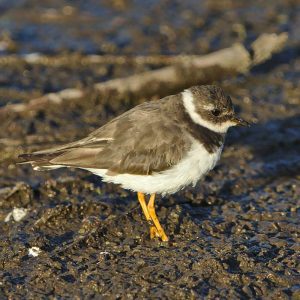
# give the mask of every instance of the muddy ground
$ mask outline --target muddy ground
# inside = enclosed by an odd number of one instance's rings
[[[49,1],[0,1],[0,107],[10,103],[25,103],[38,96],[70,87],[89,89],[89,97],[57,106],[52,105],[36,112],[12,113],[1,117],[0,134],[0,299],[271,299],[300,299],[299,255],[300,139],[300,60],[299,56],[300,10],[297,1],[132,1],[128,0],[102,1]],[[232,96],[240,115],[255,122],[250,129],[230,129],[220,164],[197,186],[157,201],[157,213],[170,238],[170,242],[164,243],[149,239],[148,228],[134,194],[112,185],[103,183],[95,176],[83,171],[73,170],[59,170],[51,172],[36,172],[27,166],[14,165],[18,153],[45,148],[80,138],[118,114],[145,100],[115,99],[109,95],[100,97],[92,88],[93,83],[139,72],[159,66],[129,64],[115,65],[80,64],[80,59],[71,59],[74,54],[81,58],[91,54],[204,54],[240,42],[249,43],[263,32],[284,32],[290,33],[287,48],[266,63],[253,69],[251,73],[217,82]],[[5,56],[15,54],[19,56],[36,52],[58,57],[71,55],[69,63],[59,64],[34,64],[1,60]],[[25,215],[21,220],[10,212],[15,208],[21,208]]]

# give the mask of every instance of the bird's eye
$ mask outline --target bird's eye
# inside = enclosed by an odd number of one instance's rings
[[[219,116],[221,113],[221,111],[217,109],[213,109],[215,110],[212,110],[212,114],[215,116]]]

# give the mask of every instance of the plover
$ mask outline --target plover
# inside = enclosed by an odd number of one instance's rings
[[[220,87],[209,85],[194,86],[178,94],[169,96],[156,101],[145,102],[120,115],[82,139],[71,143],[50,149],[20,155],[24,163],[30,163],[35,170],[50,170],[65,167],[73,167],[87,170],[101,177],[103,181],[121,185],[124,188],[137,192],[138,198],[144,214],[150,226],[150,238],[159,237],[163,241],[168,241],[168,237],[161,226],[156,214],[154,203],[156,194],[168,195],[176,192],[190,185],[194,185],[209,171],[213,169],[219,159],[224,143],[225,135],[229,127],[239,125],[245,126],[249,124],[235,115],[231,99]],[[145,193],[150,195],[149,202],[146,202]]]

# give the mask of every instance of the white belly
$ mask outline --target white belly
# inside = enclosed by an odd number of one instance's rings
[[[147,194],[158,193],[163,195],[174,193],[183,188],[191,184],[195,185],[201,177],[202,177],[215,166],[220,157],[222,147],[220,147],[216,153],[210,154],[199,142],[194,141],[191,148],[185,157],[178,164],[167,170],[149,175],[141,175],[121,174],[112,176],[106,175],[107,169],[85,169],[97,175],[102,177],[104,181],[122,185],[123,188],[132,190],[138,192],[142,192]]]

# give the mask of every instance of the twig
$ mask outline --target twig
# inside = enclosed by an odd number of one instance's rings
[[[28,110],[36,110],[44,106],[44,105],[53,103],[58,104],[65,100],[74,100],[83,97],[84,93],[82,90],[76,89],[66,89],[59,92],[46,94],[41,97],[37,98],[35,98],[26,103],[16,104],[10,104],[0,109],[0,115],[4,113],[13,112],[22,112]]]
[[[59,67],[68,66],[72,64],[81,65],[89,65],[93,64],[106,65],[122,65],[126,64],[141,65],[166,65],[178,63],[185,61],[188,58],[197,57],[197,55],[154,55],[144,56],[114,55],[92,55],[70,54],[66,55],[64,54],[57,56],[50,56],[39,53],[31,53],[20,56],[18,55],[8,55],[0,57],[0,66],[8,66],[17,64],[38,65],[48,66],[55,67]]]

